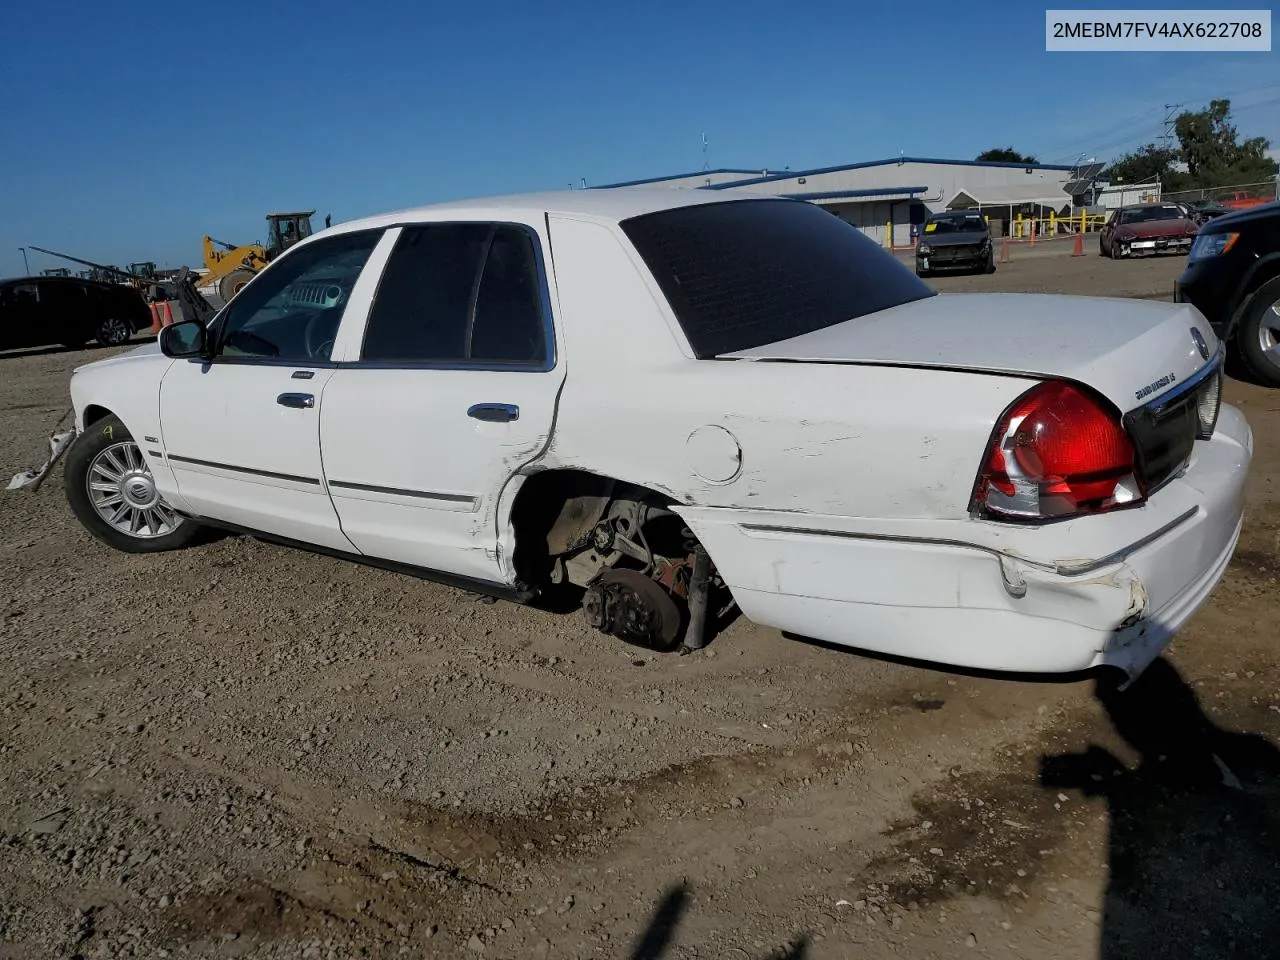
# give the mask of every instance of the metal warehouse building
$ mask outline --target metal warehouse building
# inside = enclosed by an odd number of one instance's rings
[[[990,221],[993,233],[1009,233],[1009,225],[1019,217],[1046,216],[1052,211],[1061,216],[1073,210],[1073,199],[1066,189],[1076,168],[1070,166],[903,157],[798,171],[719,169],[605,185],[595,189],[619,189],[638,186],[664,186],[713,190],[732,189],[803,199],[816,203],[860,228],[883,245],[910,246],[928,213],[952,209],[981,209]]]

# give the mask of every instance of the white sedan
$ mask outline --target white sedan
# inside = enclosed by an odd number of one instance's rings
[[[301,242],[263,271],[207,325],[188,321],[164,329],[158,344],[79,368],[70,381],[78,436],[66,455],[65,489],[73,511],[95,537],[125,552],[183,547],[204,525],[228,528],[525,602],[556,593],[578,597],[593,627],[654,649],[700,648],[722,600],[765,626],[858,649],[972,668],[1052,674],[1111,665],[1134,677],[1149,664],[1216,586],[1238,540],[1253,436],[1239,411],[1220,402],[1222,348],[1204,318],[1190,305],[1042,295],[938,295],[858,230],[803,200],[638,187],[441,204],[341,224]]]

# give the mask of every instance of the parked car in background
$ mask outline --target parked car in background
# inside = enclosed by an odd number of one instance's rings
[[[1280,201],[1265,205],[1241,210],[1216,218],[1201,229],[1190,252],[1187,267],[1175,283],[1175,300],[1192,304],[1206,317],[1216,333],[1259,381],[1280,388]]]
[[[460,201],[348,222],[300,242],[256,275],[206,326],[191,320],[164,328],[157,343],[76,369],[69,384],[79,433],[66,454],[64,485],[73,512],[96,538],[124,552],[154,552],[188,545],[201,525],[221,526],[523,602],[549,594],[579,598],[586,623],[615,637],[660,650],[700,646],[710,597],[730,595],[749,619],[804,637],[940,663],[1004,671],[1144,670],[1207,597],[1227,567],[1239,534],[1253,437],[1241,413],[1220,401],[1221,355],[1211,327],[1189,305],[1025,294],[938,294],[861,231],[809,202],[747,193],[635,188]]]
[[[1249,191],[1233,191],[1219,198],[1219,202],[1225,207],[1235,210],[1249,209],[1267,204],[1276,199],[1274,191],[1269,188],[1266,196],[1258,193]]]
[[[1191,217],[1198,225],[1202,225],[1217,217],[1233,212],[1233,208],[1224,205],[1214,200],[1202,199],[1185,204],[1189,211]]]
[[[992,273],[996,268],[990,232],[986,221],[980,211],[951,211],[932,214],[923,225],[915,253],[917,276],[925,277],[935,272],[963,270]]]
[[[58,345],[79,349],[92,339],[104,346],[119,346],[152,324],[149,308],[137,290],[128,286],[73,277],[55,277],[41,276],[0,281],[0,350]]]
[[[1187,253],[1199,228],[1187,209],[1177,203],[1170,202],[1127,206],[1116,209],[1099,232],[1099,254],[1116,259],[1137,255],[1149,255],[1169,253]]]

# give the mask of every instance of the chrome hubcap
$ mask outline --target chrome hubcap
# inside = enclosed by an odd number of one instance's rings
[[[1258,333],[1260,350],[1280,365],[1280,300],[1277,300],[1264,310],[1260,321]]]
[[[90,500],[99,516],[113,528],[129,536],[144,539],[159,537],[174,531],[184,521],[163,500],[156,488],[153,477],[143,455],[135,443],[127,441],[110,445],[98,453],[90,463],[86,482]]]

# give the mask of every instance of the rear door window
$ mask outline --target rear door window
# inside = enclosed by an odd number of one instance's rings
[[[671,307],[697,358],[703,359],[773,343],[936,294],[933,290],[859,229],[804,200],[761,199],[722,202],[678,207],[625,220],[620,225],[647,265]]]
[[[545,366],[550,358],[540,268],[531,232],[517,224],[441,223],[404,227],[382,276],[369,316],[361,358],[369,362],[506,368]]]

